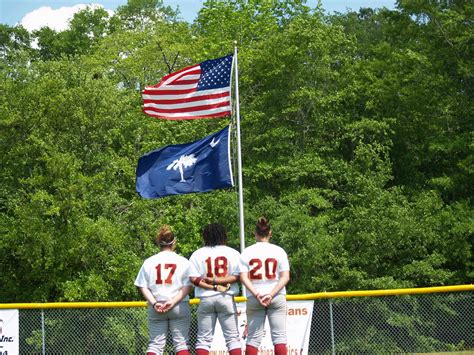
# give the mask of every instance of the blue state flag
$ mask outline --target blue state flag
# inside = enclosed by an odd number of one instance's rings
[[[158,198],[170,195],[204,192],[234,186],[230,158],[230,135],[228,126],[222,130],[200,140],[191,143],[167,146],[147,153],[139,158],[136,173],[136,190],[142,198]]]

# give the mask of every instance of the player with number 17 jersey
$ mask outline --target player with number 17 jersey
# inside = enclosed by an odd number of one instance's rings
[[[138,287],[147,287],[155,297],[156,301],[161,302],[165,302],[170,300],[185,286],[190,286],[191,282],[189,281],[190,263],[187,259],[177,254],[173,251],[163,251],[152,256],[145,260],[134,283]],[[185,296],[182,301],[188,301],[190,296]]]
[[[177,241],[169,226],[165,225],[159,230],[156,241],[160,248],[160,252],[146,259],[143,264],[135,280],[136,285],[148,303],[147,311],[150,339],[147,348],[146,355],[153,355],[163,354],[166,344],[168,332],[171,332],[175,353],[179,355],[190,355],[187,343],[190,323],[189,294],[192,288],[189,278],[190,262],[185,258],[175,253],[176,243]]]

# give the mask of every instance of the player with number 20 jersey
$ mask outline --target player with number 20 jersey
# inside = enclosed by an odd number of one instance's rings
[[[262,217],[257,222],[255,233],[256,243],[242,251],[240,271],[241,270],[240,280],[247,290],[247,312],[248,334],[246,348],[246,355],[257,355],[264,333],[264,321],[268,318],[275,355],[286,355],[287,351],[286,320],[287,313],[286,296],[286,285],[289,280],[289,263],[287,253],[280,247],[269,242],[272,236],[271,227],[266,218]]]
[[[242,261],[241,270],[249,272],[249,277],[255,289],[260,294],[265,295],[269,294],[275,287],[278,284],[280,271],[289,271],[289,262],[286,252],[280,247],[273,244],[261,242],[257,242],[257,243],[245,249],[242,254],[241,259]],[[276,295],[286,295],[286,289],[284,285]]]

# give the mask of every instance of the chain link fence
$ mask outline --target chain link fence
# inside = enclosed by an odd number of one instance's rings
[[[474,299],[472,291],[445,293],[390,296],[315,299],[309,345],[309,354],[382,354],[458,352],[474,353]],[[132,307],[128,308],[106,308],[20,309],[20,354],[144,354],[148,339],[148,333],[145,307]],[[190,334],[190,348],[194,349],[197,329],[196,312],[197,306],[193,304]],[[169,346],[165,353],[172,354],[172,350]]]

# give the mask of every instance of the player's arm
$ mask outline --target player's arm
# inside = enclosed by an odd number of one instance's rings
[[[216,291],[223,292],[227,291],[230,287],[230,284],[223,284],[225,285],[217,284],[208,284],[205,280],[204,278],[198,277],[190,277],[190,281],[197,287],[204,288],[202,289],[212,290]]]
[[[282,288],[286,286],[290,279],[290,272],[288,271],[283,271],[279,273],[279,278],[278,282],[273,289],[269,294],[272,298],[279,293]]]
[[[184,298],[189,294],[192,288],[192,286],[188,285],[190,286],[183,286],[179,291],[175,297],[171,300],[168,301],[163,304],[160,309],[159,312],[163,313],[168,311],[171,309]]]
[[[240,277],[237,275],[229,275],[227,276],[219,277],[215,277],[211,278],[207,277],[203,279],[206,284],[215,285],[225,285],[234,283],[239,281]]]
[[[197,287],[199,287],[204,289],[213,290],[213,285],[205,282],[204,278],[198,277],[190,277],[190,281]]]
[[[209,290],[213,290],[213,285],[207,284],[204,279],[203,277],[197,276],[190,276],[189,279],[194,286]],[[201,271],[198,265],[200,263],[195,257],[194,253],[191,257],[190,261],[192,266],[191,269],[191,275],[200,275]]]
[[[270,293],[265,295],[261,295],[259,298],[260,303],[264,306],[266,307],[271,303],[274,296],[278,294],[283,287],[288,283],[290,279],[290,275],[289,271],[283,271],[279,273],[279,278],[278,282]]]
[[[247,289],[252,295],[258,298],[259,297],[259,293],[258,292],[253,285],[249,278],[249,273],[247,272],[241,272],[240,275],[240,280],[241,282]]]
[[[221,272],[216,275],[220,276],[206,277],[204,279],[207,284],[216,285],[224,285],[226,286],[238,282],[240,279],[240,270],[239,266],[240,258],[240,254],[232,256],[227,259],[226,257],[226,263],[225,272]],[[232,260],[229,264],[228,260]]]
[[[192,288],[191,284],[187,286],[183,286],[178,293],[173,299],[173,300],[175,304],[179,302],[184,298],[191,292]]]
[[[154,305],[156,302],[156,300],[151,291],[146,287],[138,287],[138,288],[144,297],[147,302],[151,305]]]

